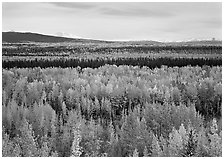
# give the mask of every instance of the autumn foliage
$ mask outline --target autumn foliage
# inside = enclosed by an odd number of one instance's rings
[[[174,157],[207,156],[205,157],[221,156],[222,152],[221,106],[222,102],[222,68],[218,66],[211,67],[207,66],[199,67],[200,66],[171,67],[163,66],[160,68],[151,69],[147,67],[106,65],[96,69],[88,68],[81,69],[79,68],[23,68],[2,69],[2,126],[2,155],[12,157],[19,156],[23,157],[28,156],[45,157],[50,156],[54,157],[58,156],[89,157],[124,157],[128,156],[139,157],[166,157],[170,156]]]

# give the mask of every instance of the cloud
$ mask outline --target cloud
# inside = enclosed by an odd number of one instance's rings
[[[76,35],[64,32],[59,32],[55,33],[55,35],[61,37],[74,38],[82,38],[80,36],[76,36]]]
[[[67,9],[73,9],[86,10],[86,12],[90,12],[90,9],[95,9],[93,13],[97,13],[101,15],[112,16],[120,16],[129,17],[127,16],[134,17],[170,17],[175,15],[169,10],[167,11],[163,9],[159,9],[158,4],[156,5],[152,5],[152,7],[150,3],[111,3],[113,2],[107,3],[85,3],[75,2],[77,3],[71,2],[72,3],[64,2],[51,2],[53,3],[49,3],[57,7],[59,7]]]
[[[200,23],[208,27],[220,28],[221,30],[222,26],[222,19],[216,18],[212,18],[214,19],[205,19],[200,21]]]
[[[58,7],[64,8],[75,9],[90,9],[96,7],[96,6],[90,3],[84,3],[76,2],[78,3],[73,3],[69,2],[71,3],[67,2],[53,2],[49,3],[52,4]]]
[[[163,17],[170,17],[175,15],[170,12],[157,11],[148,9],[140,8],[129,8],[123,9],[107,8],[101,8],[101,13],[105,15],[116,16],[129,16],[134,17],[132,16],[139,17],[158,17],[156,18]]]
[[[47,2],[35,3],[16,3],[12,2],[8,3],[4,2],[2,6],[2,26],[3,30],[28,31],[50,34],[54,34],[59,31],[65,31],[65,33],[58,33],[59,36],[67,36],[72,37],[76,35],[83,37],[87,37],[95,39],[103,39],[107,40],[114,39],[130,39],[169,40],[184,39],[189,38],[214,37],[217,39],[221,39],[222,25],[222,20],[221,16],[222,10],[221,3],[142,3],[134,3],[136,2],[124,3],[121,2],[117,3],[86,3],[82,2],[70,3],[67,2],[63,3],[51,3]]]

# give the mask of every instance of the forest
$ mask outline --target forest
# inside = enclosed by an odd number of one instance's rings
[[[63,67],[50,66],[44,67],[52,61],[44,62],[40,60],[38,65],[32,62],[25,67],[17,68],[15,62],[12,68],[3,61],[2,82],[2,155],[10,157],[29,157],[33,156],[40,157],[66,157],[70,156],[77,157],[198,157],[209,157],[222,156],[222,83],[222,68],[221,63],[208,65],[167,66],[153,67],[145,65],[152,62],[146,61],[141,67],[141,61],[135,65],[128,64],[118,65],[105,63],[96,67],[78,67],[70,65]]]
[[[120,57],[104,58],[100,57],[94,58],[74,58],[56,57],[52,56],[54,57],[43,57],[35,58],[31,57],[31,58],[27,57],[23,58],[17,57],[4,60],[3,59],[2,66],[4,68],[15,68],[13,67],[22,68],[32,68],[39,67],[43,68],[54,67],[58,67],[65,68],[69,67],[76,68],[74,67],[87,68],[98,68],[98,67],[106,65],[106,64],[119,66],[122,65],[140,66],[141,67],[146,66],[152,69],[155,68],[159,68],[163,65],[165,65],[171,67],[178,66],[176,67],[181,67],[189,65],[194,66],[220,66],[222,65],[222,59],[220,58],[188,58],[190,57],[183,58],[177,57],[179,58],[161,57],[154,58],[152,57]]]
[[[159,3],[123,1],[119,3],[111,1],[109,3],[93,1],[89,2],[58,1],[9,3],[5,0],[2,4],[2,28],[1,53],[2,97],[2,131],[2,157],[116,157],[120,158],[127,157],[196,157],[222,157],[222,35],[222,5],[221,1],[210,3],[205,2],[197,3],[182,3],[178,1]]]
[[[197,45],[187,44],[183,45],[179,44],[173,45],[175,44],[157,44],[147,45],[139,44],[135,44],[112,42],[110,43],[102,42],[100,43],[44,43],[7,43],[3,44],[2,49],[2,56],[18,56],[22,55],[29,56],[49,56],[49,54],[53,54],[55,56],[63,55],[64,54],[68,55],[81,54],[89,53],[96,54],[101,53],[99,54],[104,54],[119,53],[119,54],[127,52],[130,54],[135,53],[155,53],[159,54],[164,52],[168,53],[187,54],[191,53],[196,54],[222,54],[222,45]]]

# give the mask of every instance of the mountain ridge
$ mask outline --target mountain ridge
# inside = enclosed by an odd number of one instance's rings
[[[2,42],[13,43],[31,42],[39,42],[52,43],[69,42],[108,42],[106,41],[99,40],[89,39],[73,38],[48,35],[38,33],[26,32],[2,32]]]
[[[193,40],[191,41],[171,42],[162,42],[150,40],[140,40],[136,41],[132,40],[122,41],[116,41],[98,40],[92,39],[76,38],[64,37],[49,35],[42,34],[38,33],[26,32],[14,32],[11,31],[7,32],[2,32],[2,42],[9,43],[18,43],[35,42],[52,43],[69,42],[73,42],[92,43],[120,43],[134,45],[222,45],[222,41],[214,40],[201,40],[197,41]]]

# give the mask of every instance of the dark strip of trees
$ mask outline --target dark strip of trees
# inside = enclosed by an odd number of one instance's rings
[[[63,68],[70,67],[77,67],[86,68],[88,67],[93,68],[97,68],[106,64],[119,66],[120,65],[126,65],[139,66],[141,67],[146,66],[152,69],[158,67],[156,68],[160,68],[163,64],[169,67],[175,67],[173,66],[181,67],[190,65],[191,66],[200,66],[200,67],[205,65],[210,66],[221,66],[222,64],[222,59],[218,58],[170,58],[166,57],[154,58],[141,57],[137,58],[116,58],[108,59],[110,58],[104,59],[99,58],[95,59],[84,59],[68,58],[64,58],[60,57],[62,58],[55,58],[49,59],[43,58],[23,59],[3,60],[2,65],[3,68],[15,68],[13,67],[22,68],[31,68],[38,67],[42,68],[55,67],[59,67]]]

